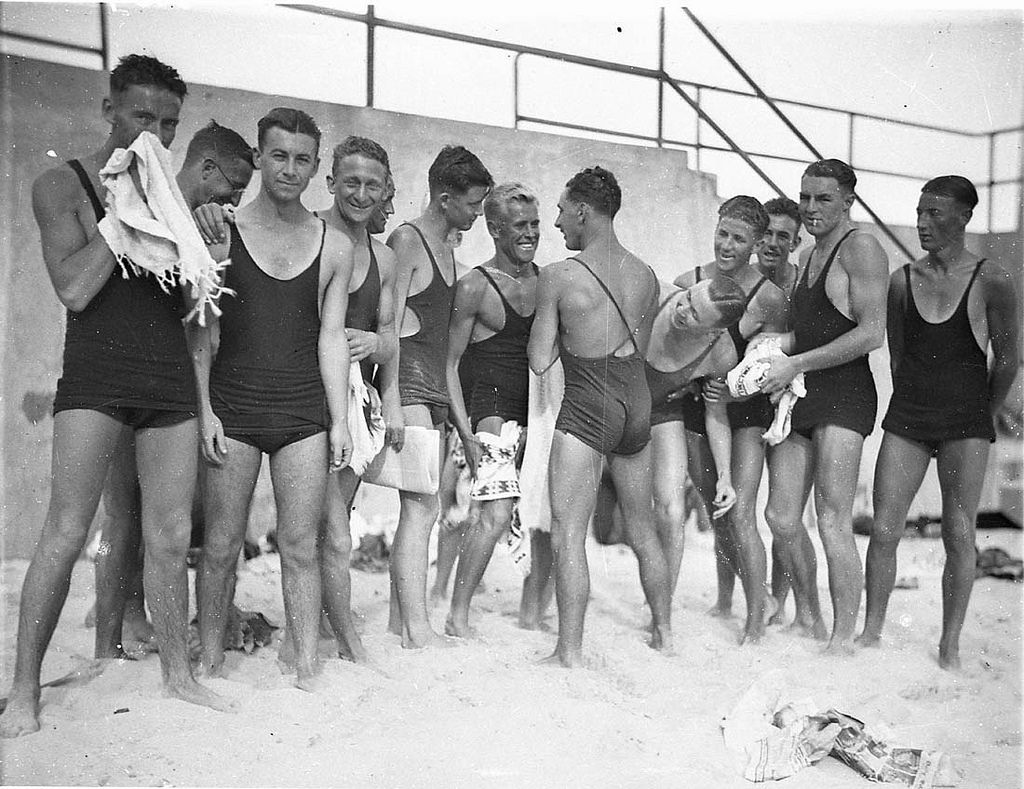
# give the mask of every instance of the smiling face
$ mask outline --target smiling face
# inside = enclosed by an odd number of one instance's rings
[[[345,156],[335,163],[333,174],[327,177],[328,190],[334,195],[334,201],[342,217],[349,223],[355,225],[366,225],[380,209],[386,186],[387,172],[383,164],[377,160],[357,153]]]
[[[709,294],[710,280],[703,280],[684,290],[679,291],[674,297],[671,305],[669,321],[672,328],[691,331],[710,330],[718,327],[722,318],[722,314],[719,308],[712,302]]]
[[[496,220],[488,222],[488,230],[494,240],[496,251],[519,266],[532,262],[539,242],[539,219],[537,205],[521,200],[509,200],[505,205],[505,209]]]
[[[311,179],[316,172],[319,164],[317,142],[312,136],[302,133],[294,133],[275,126],[266,131],[261,147],[257,153],[257,160],[261,175],[261,188],[274,200],[284,202],[297,200],[308,186]]]
[[[181,99],[169,90],[157,86],[132,84],[102,102],[103,119],[111,126],[111,135],[116,147],[127,148],[141,132],[148,131],[156,135],[165,148],[169,148],[176,135],[182,103]]]
[[[954,244],[962,243],[967,223],[971,217],[972,211],[951,196],[922,193],[918,200],[916,225],[921,248],[930,253],[935,253]]]
[[[756,230],[748,223],[737,218],[726,216],[719,220],[714,239],[714,247],[716,263],[721,272],[731,272],[747,264],[752,253],[758,250],[763,243],[763,236],[759,236]]]
[[[798,224],[792,217],[785,215],[769,215],[769,227],[764,236],[764,243],[757,254],[761,265],[767,269],[774,270],[781,264],[785,264],[800,241]]]
[[[843,221],[854,199],[854,195],[841,188],[837,180],[831,177],[805,176],[801,179],[801,186],[799,198],[799,209],[802,221],[809,234],[816,237],[825,236]]]

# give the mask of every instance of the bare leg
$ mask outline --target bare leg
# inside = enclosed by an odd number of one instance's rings
[[[437,555],[435,571],[435,580],[430,594],[432,602],[437,603],[447,599],[449,583],[452,571],[459,556],[469,524],[449,521],[449,515],[456,503],[457,485],[462,471],[453,460],[452,451],[458,435],[455,431],[450,430],[439,480],[438,501],[440,517],[437,541]]]
[[[595,508],[592,518],[592,527],[595,539],[602,545],[624,544],[622,517],[614,485],[606,460],[602,467],[602,472],[598,488]]]
[[[317,537],[322,516],[327,478],[328,456],[327,433],[322,432],[283,447],[269,458],[277,515],[277,534],[282,570],[282,583],[286,625],[295,648],[297,688],[312,691],[317,689],[319,669],[317,650],[321,603],[321,577],[317,551]]]
[[[359,481],[351,469],[345,469],[327,479],[325,510],[320,546],[320,564],[322,601],[338,645],[339,654],[357,662],[367,662],[368,656],[352,619],[350,564],[352,545],[349,514]]]
[[[779,543],[780,549],[788,558],[798,611],[802,609],[808,612],[807,632],[815,638],[823,640],[828,636],[821,615],[816,582],[817,563],[812,546],[810,551],[803,550],[805,540],[809,543],[802,520],[804,507],[811,487],[813,449],[810,442],[802,436],[794,434],[773,449],[769,468],[770,474],[769,497],[765,515],[775,541]]]
[[[785,603],[792,585],[791,572],[788,568],[788,558],[785,554],[780,543],[773,538],[772,542],[771,589],[775,602],[776,611],[767,623],[771,625],[782,624],[785,618]]]
[[[166,694],[181,700],[224,711],[235,709],[232,702],[198,683],[193,677],[188,647],[188,613],[189,593],[186,559],[190,539],[193,496],[196,481],[198,457],[196,420],[192,419],[174,426],[139,430],[136,434],[136,454],[142,497],[143,537],[146,549],[145,568],[145,590],[152,614]]]
[[[553,594],[552,558],[551,539],[550,533],[532,529],[530,533],[531,545],[531,572],[524,581],[519,616],[519,626],[524,629],[531,630],[541,629],[544,615]]]
[[[761,428],[740,428],[733,432],[732,449],[732,477],[737,498],[734,508],[721,520],[726,520],[734,534],[738,550],[740,575],[746,600],[746,621],[740,643],[756,643],[764,635],[766,598],[766,557],[763,543],[757,528],[756,515],[756,503],[764,462],[764,450],[760,435]]]
[[[115,454],[110,465],[102,496],[107,517],[103,525],[100,544],[95,563],[96,613],[95,658],[121,658],[126,656],[122,645],[122,626],[129,589],[129,578],[137,580],[141,565],[139,554],[141,539],[141,505],[138,488],[133,431],[123,426]]]
[[[228,611],[233,595],[235,569],[244,538],[250,505],[260,470],[262,455],[258,449],[248,444],[228,438],[228,455],[221,466],[210,466],[206,469],[204,491],[205,534],[201,560],[196,575],[200,639],[202,647],[200,667],[209,676],[220,676],[223,671],[225,631],[228,619]]]
[[[833,627],[827,650],[833,652],[851,652],[863,583],[863,573],[852,530],[852,508],[858,481],[863,436],[851,430],[833,425],[824,425],[815,428],[813,435],[815,461],[814,468],[814,491],[819,532],[827,559],[830,593],[834,614]]]
[[[652,485],[651,448],[650,444],[641,451],[631,456],[611,455],[609,461],[620,503],[627,541],[638,560],[641,584],[653,616],[651,647],[671,654],[673,649],[671,625],[671,595],[668,566],[658,538],[652,504]]]
[[[676,589],[685,542],[684,526],[686,515],[685,493],[686,489],[687,448],[685,429],[681,420],[654,425],[651,430],[652,483],[656,532],[667,567],[669,583],[669,596],[673,597]]]
[[[939,665],[945,669],[959,669],[961,665],[959,650],[959,641],[975,577],[975,534],[977,510],[981,495],[989,450],[989,443],[983,439],[967,439],[945,443],[939,449],[937,464],[940,487],[942,491],[942,535],[946,556],[942,580],[943,602],[943,625],[939,648]]]
[[[856,642],[862,645],[875,645],[880,640],[889,599],[897,573],[897,549],[904,532],[907,515],[914,496],[919,488],[929,463],[929,454],[924,446],[885,431],[876,462],[873,492],[874,520],[866,560],[866,585],[867,597],[864,629]]]
[[[602,460],[595,451],[574,437],[555,429],[552,443],[549,467],[549,484],[552,515],[551,539],[558,614],[558,642],[550,660],[571,668],[581,663],[584,622],[589,595],[589,571],[585,546],[588,524],[594,505]]]
[[[445,630],[448,635],[464,637],[471,633],[468,621],[470,602],[483,576],[498,541],[508,528],[512,516],[513,498],[481,502],[478,519],[470,528],[463,543],[457,570],[450,611]]]
[[[391,575],[393,583],[393,595],[398,604],[402,629],[403,646],[407,648],[419,648],[438,643],[438,637],[431,627],[426,609],[426,583],[429,535],[438,515],[438,499],[436,494],[424,494],[400,491],[400,515],[391,555]],[[406,424],[432,427],[428,410],[424,405],[403,406]],[[441,466],[443,449],[441,445],[437,462]]]
[[[115,451],[122,427],[116,420],[94,411],[71,410],[57,413],[54,417],[51,496],[44,526],[22,587],[14,675],[6,709],[0,718],[0,737],[15,737],[39,730],[38,711],[41,663],[67,596],[73,567],[84,545],[91,521],[96,511],[111,457]]]

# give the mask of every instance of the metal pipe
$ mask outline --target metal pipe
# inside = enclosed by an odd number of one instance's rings
[[[367,82],[366,87],[366,106],[370,108],[374,107],[375,98],[374,94],[375,80],[375,14],[373,5],[368,5],[365,23],[367,28],[367,55],[366,78]]]
[[[98,3],[101,43],[101,58],[104,71],[109,71],[111,64],[109,34],[109,28],[106,3],[100,2]]]
[[[664,82],[659,77],[658,84],[657,129],[658,147],[662,147],[662,141],[664,133]],[[658,71],[664,72],[665,68],[665,10],[662,6],[659,11]]]
[[[520,120],[519,107],[519,63],[522,53],[517,52],[513,59],[513,128],[518,129]]]

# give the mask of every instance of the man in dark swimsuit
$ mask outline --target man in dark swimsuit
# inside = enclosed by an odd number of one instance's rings
[[[737,499],[732,510],[712,521],[715,531],[716,563],[718,589],[717,602],[710,612],[716,616],[730,616],[735,574],[740,576],[745,591],[747,616],[740,643],[756,643],[764,633],[766,598],[766,556],[757,526],[756,505],[765,457],[763,434],[772,422],[773,410],[766,396],[760,393],[741,400],[732,399],[722,378],[708,378],[691,409],[695,418],[687,419],[687,450],[692,478],[709,512],[715,495],[717,471],[704,429],[703,398],[727,403],[731,440],[731,479]],[[725,277],[737,282],[746,294],[746,306],[740,321],[727,327],[737,363],[742,359],[752,336],[763,331],[784,332],[788,313],[788,297],[752,264],[752,256],[762,248],[770,219],[762,204],[753,197],[738,195],[722,203],[714,238],[715,260],[676,279],[677,286],[688,287],[703,278]]]
[[[589,519],[594,508],[603,459],[607,458],[622,509],[627,540],[639,560],[641,582],[653,616],[651,647],[671,651],[671,598],[668,586],[668,568],[655,531],[651,489],[650,394],[644,373],[644,355],[657,305],[659,285],[652,270],[619,243],[613,221],[621,203],[621,191],[613,174],[597,166],[582,171],[571,178],[559,199],[556,226],[562,231],[567,248],[581,254],[542,268],[538,285],[536,314],[528,351],[531,370],[541,376],[559,355],[564,367],[565,391],[554,433],[549,466],[550,499],[559,635],[552,661],[570,667],[581,664],[584,620],[589,592],[586,537]]]
[[[388,153],[377,143],[369,138],[350,136],[334,148],[332,171],[327,177],[328,190],[335,196],[332,207],[318,212],[330,227],[345,235],[354,247],[354,259],[345,324],[350,360],[361,364],[363,379],[368,383],[373,379],[374,365],[394,364],[396,349],[393,301],[395,266],[394,252],[381,242],[371,238],[368,225],[391,195],[387,193],[390,171]],[[351,591],[349,564],[352,548],[349,515],[360,480],[351,468],[345,468],[328,482],[325,517],[320,542],[320,561],[323,604],[336,637],[340,654],[357,662],[366,662],[367,654],[352,620],[350,603]]]
[[[919,488],[932,456],[936,458],[942,502],[942,534],[946,557],[942,581],[943,615],[938,659],[942,669],[960,668],[959,641],[975,575],[975,521],[991,443],[996,438],[992,422],[1012,386],[1020,364],[1018,298],[1011,276],[994,262],[980,258],[965,247],[965,230],[979,197],[969,179],[950,174],[925,183],[917,207],[917,231],[926,256],[894,272],[889,280],[888,335],[894,391],[883,424],[884,435],[877,460],[874,483],[874,522],[866,560],[867,606],[864,630],[857,643],[872,645],[879,641],[896,572],[897,549],[912,501]],[[985,351],[992,346],[991,366]]]
[[[264,453],[268,454],[277,507],[277,533],[287,625],[294,652],[297,688],[316,690],[319,670],[316,654],[321,597],[317,542],[328,472],[340,472],[352,455],[347,423],[349,353],[344,324],[352,266],[352,242],[302,206],[301,196],[318,168],[320,132],[312,118],[297,109],[275,108],[259,121],[257,159],[262,177],[258,196],[238,211],[235,226],[220,225],[211,249],[229,247],[231,263],[224,282],[235,294],[221,299],[220,346],[206,382],[200,375],[200,427],[209,466],[205,489],[206,527],[203,555],[197,577],[203,669],[211,676],[223,675],[223,636],[235,565],[241,548],[250,504]],[[222,218],[221,207],[203,206],[199,212]],[[282,651],[281,660],[291,669],[290,661]]]
[[[757,254],[756,268],[791,299],[797,280],[797,266],[790,262],[790,256],[801,244],[799,205],[786,197],[777,197],[763,203],[769,218],[769,226],[764,238],[764,243]],[[772,539],[771,593],[775,601],[775,612],[767,624],[779,624],[785,619],[785,602],[792,585],[788,557],[783,553],[784,543]],[[774,447],[767,447],[766,453],[769,489],[775,485],[779,476],[788,472],[777,462]],[[796,611],[793,625],[810,633],[813,623],[805,609],[803,595],[795,595]],[[815,562],[814,548],[806,529],[800,529],[796,537],[805,562]],[[787,331],[789,328],[787,303]]]
[[[855,198],[856,173],[846,164],[833,158],[808,165],[801,180],[800,211],[805,228],[814,239],[814,248],[801,253],[800,278],[793,296],[791,310],[792,331],[783,346],[788,355],[773,361],[762,390],[777,397],[799,372],[805,373],[807,396],[798,400],[792,415],[792,434],[774,449],[781,468],[787,469],[770,491],[766,517],[775,539],[783,539],[793,567],[795,593],[805,595],[816,635],[825,636],[816,589],[816,569],[800,551],[798,538],[804,506],[813,483],[819,532],[827,557],[834,623],[827,651],[851,651],[863,580],[861,564],[852,533],[852,507],[857,484],[864,438],[873,430],[876,413],[876,391],[866,355],[883,341],[885,326],[885,294],[889,260],[877,240],[867,233],[857,232],[848,214]]]
[[[447,416],[449,397],[445,374],[449,324],[456,279],[455,260],[447,241],[450,234],[469,230],[483,210],[481,205],[494,183],[490,173],[473,153],[460,146],[445,146],[428,171],[429,204],[421,216],[396,228],[387,241],[396,254],[395,316],[399,331],[399,357],[396,371],[385,369],[381,378],[382,400],[385,422],[394,427],[394,443],[401,448],[400,426],[411,425],[440,429]],[[438,495],[400,491],[400,516],[391,554],[391,600],[388,629],[401,637],[405,648],[426,647],[440,639],[430,626],[426,605],[427,554],[430,531],[438,516]],[[440,444],[437,463],[440,469],[444,441]]]
[[[43,258],[58,298],[68,309],[62,374],[54,405],[52,488],[46,521],[22,588],[14,679],[6,710],[0,718],[0,736],[13,737],[39,730],[40,666],[67,596],[73,567],[82,549],[125,424],[135,431],[139,475],[142,480],[142,526],[146,548],[145,584],[155,628],[166,694],[225,711],[233,703],[194,681],[187,649],[187,577],[185,559],[189,540],[191,503],[197,464],[195,378],[181,321],[186,309],[181,291],[164,292],[152,276],[121,270],[96,225],[104,215],[99,172],[117,148],[127,148],[143,130],[156,134],[165,147],[173,141],[186,88],[176,70],[149,56],[129,55],[110,74],[110,95],[102,100],[103,119],[112,127],[104,146],[91,155],[43,173],[33,184],[33,210],[41,232]]]
[[[136,465],[133,431],[124,427],[121,446],[111,464],[103,494],[105,518],[95,564],[96,590],[95,614],[97,657],[122,657],[122,622],[129,627],[132,637],[144,644],[151,643],[153,628],[146,618],[142,577],[140,492]],[[175,178],[190,210],[204,203],[238,204],[253,174],[252,149],[238,133],[213,121],[194,135],[187,148],[184,164]]]
[[[493,453],[486,450],[479,433],[499,438],[506,423],[515,422],[522,431],[526,428],[529,397],[529,375],[527,348],[536,302],[537,268],[533,261],[539,239],[538,200],[523,184],[513,182],[499,185],[485,199],[484,209],[488,231],[494,241],[495,255],[458,281],[450,324],[446,373],[451,402],[450,419],[461,437],[466,460],[474,483],[471,497],[480,502],[479,515],[462,540],[451,606],[445,629],[448,635],[463,637],[469,634],[468,616],[470,603],[500,537],[509,529],[519,491],[515,476],[517,440],[502,465],[504,485],[481,486],[481,461],[494,468],[499,465]]]

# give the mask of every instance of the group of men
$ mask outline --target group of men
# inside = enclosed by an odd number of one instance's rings
[[[14,682],[0,734],[14,737],[39,728],[40,667],[101,494],[115,513],[104,530],[97,584],[97,657],[122,657],[120,633],[138,540],[132,510],[138,484],[145,590],[168,694],[223,711],[234,705],[195,680],[188,645],[187,555],[195,481],[200,478],[206,535],[196,579],[202,674],[224,675],[224,628],[234,592],[234,572],[262,459],[267,454],[274,487],[287,635],[280,656],[303,690],[318,687],[317,632],[324,612],[344,658],[368,659],[350,615],[349,514],[360,479],[349,466],[350,369],[378,388],[387,442],[401,451],[408,426],[457,431],[473,481],[479,516],[463,538],[444,637],[430,626],[426,590],[429,536],[440,513],[437,494],[403,490],[392,551],[390,630],[412,649],[471,634],[469,606],[496,544],[515,516],[518,465],[529,436],[529,388],[560,362],[565,383],[548,464],[551,537],[537,540],[522,605],[535,626],[551,567],[558,608],[558,640],[551,661],[580,664],[589,582],[585,539],[605,465],[651,613],[650,645],[672,649],[671,606],[682,549],[684,467],[715,518],[719,614],[728,612],[737,574],[748,602],[743,640],[756,642],[792,586],[800,625],[820,639],[827,636],[817,596],[815,555],[801,518],[812,486],[832,598],[831,650],[851,650],[864,578],[850,523],[864,437],[874,429],[877,395],[866,355],[889,336],[895,390],[877,467],[874,527],[867,558],[867,619],[860,642],[878,642],[895,573],[895,551],[912,497],[932,456],[938,459],[947,558],[940,663],[954,668],[973,574],[973,528],[994,416],[1013,383],[1019,362],[1015,287],[1005,271],[964,248],[965,228],[978,197],[968,180],[952,175],[927,182],[918,205],[918,231],[926,256],[892,274],[880,243],[849,220],[857,176],[840,160],[816,161],[802,175],[799,202],[734,197],[721,208],[712,262],[666,283],[619,241],[614,224],[623,196],[614,174],[598,166],[574,174],[558,198],[556,225],[573,257],[538,268],[533,262],[540,236],[539,198],[521,182],[497,183],[477,156],[461,146],[445,146],[428,171],[429,200],[423,213],[379,242],[395,191],[388,155],[374,140],[350,136],[335,147],[327,182],[333,204],[313,213],[300,200],[320,164],[321,134],[313,118],[299,110],[276,107],[259,120],[254,150],[235,132],[211,122],[190,143],[177,183],[214,260],[229,260],[218,314],[188,320],[190,297],[118,262],[96,227],[105,212],[100,171],[113,152],[149,131],[170,147],[187,89],[175,70],[148,56],[130,55],[113,70],[102,113],[112,129],[102,149],[41,174],[32,190],[47,272],[68,314],[63,369],[54,406],[53,484],[48,514],[22,590]],[[785,354],[774,356],[760,393],[744,400],[731,396],[721,377],[759,335],[775,336]],[[451,239],[484,215],[494,256],[458,279]],[[807,388],[793,410],[790,435],[766,452],[761,437],[781,396],[801,373]],[[773,537],[772,603],[754,505],[766,456],[770,488],[766,518]],[[237,208],[255,168],[261,175],[257,196]],[[814,242],[791,264],[803,230]]]

